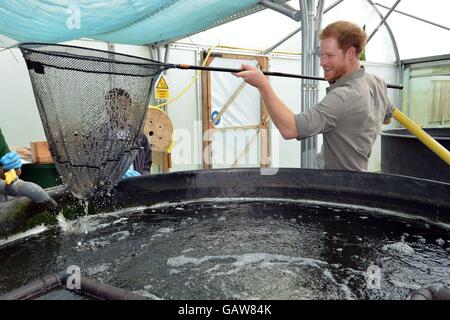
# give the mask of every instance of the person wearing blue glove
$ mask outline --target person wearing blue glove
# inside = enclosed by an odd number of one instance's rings
[[[135,158],[131,167],[127,170],[123,176],[123,178],[127,178],[150,174],[150,168],[152,163],[151,152],[151,147],[146,136],[142,133],[140,137],[140,148]]]
[[[112,134],[111,139],[125,140],[129,138],[130,132],[127,128],[127,121],[126,112],[122,111],[132,105],[132,101],[129,93],[125,90],[121,88],[113,88],[105,95],[106,108],[110,122],[115,123],[119,130],[111,130]],[[151,153],[151,147],[145,134],[141,132],[139,139],[140,139],[139,144],[140,147],[132,164],[122,177],[122,179],[140,176],[150,174],[151,160],[152,162]]]
[[[5,139],[0,128],[0,178],[4,179],[4,173],[12,169],[16,169],[16,175],[20,175],[21,171],[20,169],[22,165],[21,160],[18,154],[14,151],[10,151]]]
[[[55,200],[50,197],[47,192],[38,185],[34,183],[22,180],[17,177],[21,174],[21,169],[22,164],[19,155],[14,151],[10,151],[5,139],[0,128],[0,202],[8,200],[7,196],[18,197],[25,196],[29,198],[34,202],[54,213],[58,212],[59,207]],[[8,178],[5,177],[5,173],[14,169],[16,174],[13,178],[12,182],[8,182]]]
[[[21,167],[21,160],[18,154],[14,151],[10,151],[0,158],[0,163],[5,171],[8,171],[12,169],[20,169]]]
[[[123,178],[127,178],[140,176],[142,175],[138,172],[130,168],[124,173]]]

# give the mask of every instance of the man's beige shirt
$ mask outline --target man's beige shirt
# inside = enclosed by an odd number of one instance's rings
[[[337,80],[327,88],[327,94],[323,100],[315,106],[296,116],[298,135],[297,139],[305,139],[323,132],[323,148],[324,168],[345,170],[366,171],[368,167],[368,161],[375,141],[384,121],[390,119],[394,107],[387,95],[387,88],[385,82],[379,78],[366,72],[363,67]]]

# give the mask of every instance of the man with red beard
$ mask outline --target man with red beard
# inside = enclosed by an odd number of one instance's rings
[[[243,78],[247,83],[257,88],[264,100],[272,120],[285,139],[304,139],[322,133],[324,140],[320,157],[324,158],[324,166],[319,166],[328,169],[366,171],[368,167],[368,161],[376,138],[381,129],[382,125],[390,122],[394,107],[387,97],[387,88],[385,82],[379,78],[366,72],[359,60],[359,56],[364,50],[367,39],[367,35],[360,27],[353,23],[345,21],[337,21],[327,26],[320,34],[320,60],[324,73],[324,77],[331,84],[327,89],[327,95],[318,104],[302,113],[296,115],[277,97],[265,75],[257,68],[247,65],[242,65],[243,71],[234,75]]]

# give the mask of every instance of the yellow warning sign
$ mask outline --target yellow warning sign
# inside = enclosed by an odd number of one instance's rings
[[[168,99],[169,97],[169,88],[165,79],[163,76],[161,76],[158,81],[156,85],[155,96],[156,99],[159,100],[164,99]]]
[[[160,77],[156,86],[157,89],[169,89],[169,88],[165,79],[164,76],[160,75],[162,76]]]

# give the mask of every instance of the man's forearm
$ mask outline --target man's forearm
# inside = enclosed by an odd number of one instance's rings
[[[258,89],[265,103],[270,116],[275,125],[280,131],[284,139],[292,139],[298,137],[298,132],[294,114],[278,97],[275,93],[270,85],[268,85]]]
[[[243,70],[233,75],[244,79],[244,81],[258,89],[265,103],[271,118],[274,123],[279,130],[283,137],[283,138],[288,139],[296,138],[298,136],[297,131],[295,116],[292,112],[277,96],[273,90],[267,77],[258,69],[253,66],[243,64],[242,67]]]

